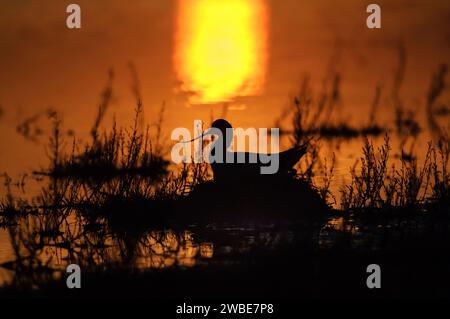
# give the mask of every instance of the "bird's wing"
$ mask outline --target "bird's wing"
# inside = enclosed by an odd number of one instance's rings
[[[279,165],[282,170],[288,170],[292,168],[300,159],[306,153],[307,149],[307,145],[303,145],[301,146],[292,148],[288,150],[278,153],[279,157]],[[268,163],[264,161],[264,163],[260,158],[263,154],[255,153],[241,152],[236,152],[232,154],[233,162],[231,163],[245,163],[249,167],[255,164],[258,168],[260,164],[261,165],[268,165]],[[264,154],[266,156],[272,156],[276,154]],[[239,162],[239,159],[244,160]]]
[[[307,151],[307,145],[303,145],[298,147],[297,147],[284,151],[280,153],[280,167],[287,169],[289,169],[293,167],[301,158],[301,157],[305,155]]]

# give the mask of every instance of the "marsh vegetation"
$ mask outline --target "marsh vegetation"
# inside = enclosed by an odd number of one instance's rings
[[[413,142],[421,130],[412,113],[405,110],[399,92],[402,79],[402,49],[392,97],[395,105],[395,122],[392,128],[377,123],[376,114],[380,102],[381,87],[376,87],[368,123],[354,128],[332,115],[340,106],[340,74],[330,76],[331,90],[324,90],[316,100],[308,79],[304,80],[299,93],[279,119],[289,118],[292,129],[284,130],[293,145],[309,144],[308,153],[297,166],[297,173],[279,180],[276,185],[238,184],[232,189],[222,187],[214,182],[208,165],[204,163],[183,164],[173,168],[167,158],[167,145],[160,136],[164,126],[164,107],[153,127],[143,125],[143,106],[137,84],[135,91],[136,101],[134,122],[127,128],[118,128],[115,123],[110,130],[100,131],[100,124],[108,109],[112,93],[112,72],[103,93],[88,142],[81,144],[67,133],[62,117],[56,112],[47,112],[52,126],[47,146],[48,166],[34,171],[33,175],[41,184],[39,195],[22,197],[13,191],[14,187],[24,188],[27,178],[14,182],[7,174],[3,175],[5,194],[0,203],[0,226],[9,236],[14,258],[0,266],[11,272],[11,278],[0,291],[2,296],[43,292],[51,296],[73,294],[64,289],[65,266],[74,262],[82,267],[87,285],[86,294],[94,297],[97,293],[111,296],[124,287],[130,288],[133,296],[151,295],[159,298],[175,290],[177,295],[204,296],[212,291],[215,296],[235,294],[238,286],[243,287],[238,294],[244,296],[288,296],[294,291],[300,296],[332,296],[343,288],[348,297],[367,296],[360,286],[360,274],[374,259],[392,269],[392,286],[381,296],[420,296],[432,286],[425,279],[411,284],[405,277],[416,276],[426,268],[437,277],[448,276],[448,260],[445,255],[449,238],[450,173],[449,169],[450,139],[445,127],[439,126],[439,119],[447,116],[448,107],[437,102],[445,86],[446,66],[440,66],[430,85],[426,106],[428,127],[433,137],[423,161],[419,162]],[[340,193],[334,192],[330,185],[334,179],[336,156],[322,158],[320,151],[322,141],[363,138],[362,154],[349,171],[350,179],[340,185]],[[400,157],[392,156],[392,136],[400,137]],[[443,287],[433,290],[432,296],[446,296],[447,290]],[[30,137],[30,120],[18,132]],[[384,135],[384,143],[377,148],[371,140]],[[333,274],[340,270],[346,289]],[[396,277],[411,262],[404,276]],[[289,285],[279,295],[281,283]],[[120,282],[116,290],[109,282]],[[403,150],[408,142],[412,145],[409,150]]]

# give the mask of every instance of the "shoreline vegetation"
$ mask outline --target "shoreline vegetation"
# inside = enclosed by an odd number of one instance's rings
[[[62,132],[62,121],[56,112],[49,112],[53,130],[48,145],[49,167],[33,172],[45,184],[39,195],[29,201],[12,194],[12,179],[4,175],[7,194],[0,202],[0,227],[7,229],[16,260],[0,265],[14,273],[12,281],[0,290],[0,296],[34,295],[43,290],[48,296],[75,295],[63,288],[64,264],[79,264],[88,280],[87,294],[93,297],[98,292],[108,295],[124,286],[134,290],[131,295],[162,296],[174,287],[187,286],[195,296],[203,296],[212,290],[214,296],[233,294],[240,280],[248,285],[238,295],[257,296],[259,288],[262,295],[276,295],[276,275],[293,282],[288,291],[296,291],[303,284],[307,289],[298,292],[299,296],[331,296],[340,290],[330,282],[338,280],[329,273],[334,266],[348,282],[348,296],[358,296],[362,289],[353,275],[375,259],[394,267],[394,273],[419,256],[427,257],[409,270],[409,275],[416,276],[422,268],[431,270],[435,259],[438,269],[435,276],[448,275],[448,270],[441,270],[439,265],[445,265],[450,215],[450,136],[437,122],[444,108],[436,102],[443,90],[447,66],[441,66],[432,81],[426,103],[427,121],[436,142],[430,142],[424,161],[419,163],[413,149],[405,152],[402,147],[422,130],[412,114],[404,109],[399,92],[402,79],[402,58],[400,53],[400,65],[392,98],[395,103],[396,128],[392,131],[376,123],[376,111],[380,103],[381,88],[377,86],[367,126],[356,128],[329,121],[340,104],[340,74],[331,75],[331,91],[324,91],[317,100],[313,96],[307,77],[292,104],[280,117],[278,128],[286,117],[291,116],[292,130],[281,130],[290,135],[293,146],[309,142],[308,154],[299,163],[296,174],[279,180],[272,186],[243,183],[231,190],[216,186],[206,163],[184,164],[172,171],[161,136],[164,119],[164,106],[153,131],[143,125],[143,108],[137,82],[133,85],[136,98],[135,118],[130,128],[117,128],[101,133],[99,127],[108,109],[112,94],[112,71],[105,87],[91,133],[91,141],[81,147],[74,141],[69,148]],[[340,187],[340,204],[329,188],[334,175],[335,157],[327,160],[319,157],[319,138],[336,139],[364,137],[362,157],[350,170],[351,181]],[[425,279],[418,279],[417,287],[410,291],[413,284],[401,278],[399,286],[386,291],[384,296],[420,295],[419,289],[431,287]],[[399,168],[392,164],[390,135],[397,134],[402,142]],[[369,137],[384,136],[384,144],[376,149]],[[444,287],[431,294],[439,297],[448,296]],[[270,292],[259,280],[268,277]],[[149,282],[156,288],[150,292],[144,289]],[[210,282],[208,278],[217,274],[225,275]],[[109,280],[120,282],[117,288],[112,288]],[[314,270],[314,264],[320,264],[319,270]]]

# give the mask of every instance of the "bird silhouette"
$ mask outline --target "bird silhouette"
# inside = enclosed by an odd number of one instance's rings
[[[210,128],[193,140],[205,137],[205,135],[213,135],[213,140],[209,156],[215,159],[219,157],[220,161],[209,161],[214,175],[214,180],[196,185],[189,195],[189,204],[192,210],[199,214],[203,213],[206,220],[222,220],[236,222],[253,222],[255,218],[269,222],[283,220],[320,221],[325,218],[329,208],[327,204],[309,182],[297,177],[294,166],[307,151],[308,141],[303,145],[278,153],[269,154],[278,156],[278,170],[273,174],[261,174],[261,168],[270,165],[267,154],[242,152],[232,152],[228,150],[233,140],[233,127],[229,122],[223,119],[218,119],[213,122]],[[243,163],[237,161],[238,157],[246,159]],[[216,154],[217,150],[227,150]],[[250,162],[251,157],[257,161]]]
[[[306,152],[307,145],[292,148],[288,150],[278,153],[267,154],[243,152],[232,152],[227,151],[233,140],[233,127],[229,122],[223,119],[217,119],[212,123],[211,128],[206,131],[203,135],[214,135],[214,132],[220,131],[221,133],[218,138],[214,140],[211,148],[210,157],[215,159],[215,161],[209,160],[213,171],[214,181],[219,182],[225,182],[229,181],[234,182],[237,180],[243,181],[256,180],[284,175],[292,174],[294,166]],[[261,174],[261,168],[270,166],[274,156],[278,156],[278,170],[273,174]],[[218,149],[223,151],[217,154]]]

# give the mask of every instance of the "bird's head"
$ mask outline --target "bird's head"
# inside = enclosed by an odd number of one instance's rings
[[[233,138],[233,128],[231,124],[227,121],[223,119],[216,119],[211,125],[211,127],[204,132],[199,136],[189,141],[183,142],[184,143],[188,143],[200,138],[204,139],[203,138],[207,136],[211,135],[214,142],[215,136],[219,136],[218,137],[216,142],[222,142],[225,149],[226,149],[231,145]]]
[[[217,134],[219,130],[222,135],[223,139],[223,143],[228,147],[231,143],[233,139],[233,128],[231,124],[227,121],[223,119],[217,119],[211,124],[211,128],[207,130],[205,134],[210,132],[210,134]]]

